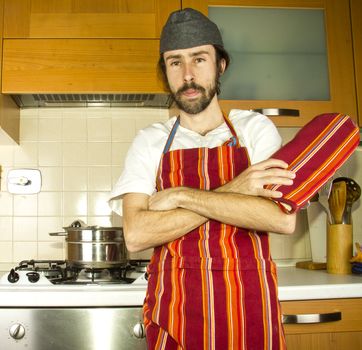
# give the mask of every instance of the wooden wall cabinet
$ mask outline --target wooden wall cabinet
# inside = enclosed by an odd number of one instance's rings
[[[158,40],[104,39],[4,39],[2,93],[80,93],[84,92],[95,93],[120,93],[163,92],[162,84],[157,78],[156,68],[158,56]]]
[[[286,336],[287,348],[294,350],[304,350],[308,349],[319,350],[331,350],[362,349],[362,299],[357,298],[355,299],[337,299],[294,301],[285,301],[281,302],[282,312],[284,315],[289,314],[321,314],[326,313],[341,312],[342,319],[339,321],[309,324],[288,324],[284,325],[285,332]]]
[[[2,92],[7,94],[14,93],[120,93],[156,93],[163,92],[163,86],[157,75],[156,68],[159,55],[158,51],[160,31],[170,12],[181,8],[180,0],[163,1],[159,0],[5,0],[4,47],[2,71]]]
[[[361,22],[362,14],[362,1],[358,0],[350,0],[351,8],[352,33],[353,37],[354,60],[355,74],[356,81],[357,103],[357,107],[359,119],[359,124],[362,128],[362,20]]]
[[[58,0],[5,0],[4,38],[124,38],[155,39],[159,38],[162,27],[170,12],[181,7],[180,0]]]
[[[321,9],[324,13],[328,66],[329,90],[329,99],[317,100],[310,100],[266,99],[237,99],[220,101],[226,112],[232,108],[248,109],[265,108],[296,109],[300,111],[300,117],[282,116],[271,117],[278,126],[302,126],[315,116],[322,113],[331,112],[341,112],[349,115],[357,121],[356,95],[354,74],[350,6],[349,0],[183,0],[183,7],[194,7],[207,14],[211,6],[256,8],[273,10],[278,9],[293,9],[298,10]],[[249,27],[253,31],[262,23],[257,23]],[[361,6],[360,0],[353,0],[356,6]],[[360,28],[362,24],[358,24],[360,33],[362,32]],[[356,39],[361,42],[361,35]],[[360,22],[357,15],[355,20]]]
[[[13,101],[10,96],[0,94],[0,145],[12,143],[12,141],[19,143],[20,115],[20,111],[16,105]],[[0,68],[2,63],[3,39],[2,41],[3,33],[2,31],[3,27],[3,16],[4,0],[0,0]],[[1,69],[0,71],[0,83],[1,81]]]

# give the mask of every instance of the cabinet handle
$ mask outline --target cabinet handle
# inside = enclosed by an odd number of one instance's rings
[[[300,114],[299,110],[295,109],[289,109],[271,108],[263,108],[259,109],[253,109],[249,111],[257,112],[268,116],[289,116],[298,117],[301,115]]]
[[[300,314],[282,315],[282,322],[285,324],[300,324],[319,323],[323,323],[336,321],[340,321],[342,318],[342,313],[340,312],[332,312],[334,313],[312,314]]]

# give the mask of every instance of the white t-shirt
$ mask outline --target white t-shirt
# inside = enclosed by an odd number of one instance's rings
[[[127,193],[141,193],[152,195],[156,189],[156,177],[160,159],[167,139],[177,117],[176,116],[163,123],[156,123],[138,132],[127,154],[125,161],[124,170],[113,189],[110,196],[110,205],[112,209],[119,214],[121,214],[121,196]],[[270,119],[261,114],[244,110],[231,110],[229,118],[238,136],[240,145],[246,147],[248,151],[251,163],[254,164],[268,158],[277,150],[281,147],[281,138],[275,126]],[[204,135],[201,135],[180,125],[177,130],[170,150],[206,147],[211,148],[219,146],[229,139],[232,135],[225,121],[222,125]]]

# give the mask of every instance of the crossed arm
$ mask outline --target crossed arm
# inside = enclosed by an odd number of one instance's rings
[[[291,185],[295,174],[290,171],[286,170],[287,164],[281,160],[270,159],[254,165],[247,169],[228,183],[212,191],[201,190],[184,187],[171,188],[158,192],[151,196],[139,193],[128,193],[123,198],[123,223],[125,239],[129,251],[138,251],[157,246],[177,239],[211,219],[236,226],[254,230],[269,231],[287,234],[293,233],[295,226],[295,214],[285,214],[280,209],[270,198],[277,198],[281,196],[281,192],[264,189],[264,185],[271,184]]]

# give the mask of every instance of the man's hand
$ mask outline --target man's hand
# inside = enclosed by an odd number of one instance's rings
[[[169,188],[155,193],[150,197],[149,202],[149,209],[152,210],[159,210],[157,211],[165,210],[169,210],[176,209],[178,206],[177,197],[178,193],[184,189],[183,187],[176,187],[174,188]]]
[[[279,198],[282,196],[282,192],[265,189],[264,186],[272,184],[281,185],[292,185],[295,177],[295,173],[291,171],[287,170],[288,164],[281,160],[273,159],[270,159],[254,164],[226,184],[218,188],[215,192],[230,192],[248,195],[259,196],[270,198]]]

